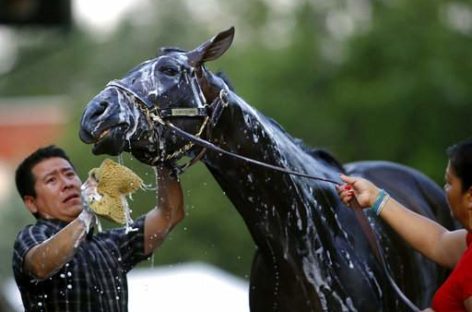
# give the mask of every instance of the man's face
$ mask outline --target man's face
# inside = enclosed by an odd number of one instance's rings
[[[36,193],[36,197],[29,196],[25,196],[25,203],[32,213],[37,213],[42,217],[48,219],[56,219],[69,222],[76,218],[82,210],[82,206],[80,192],[81,181],[70,163],[65,159],[58,157],[53,157],[44,160],[35,165],[32,169],[32,173],[35,180],[34,188]]]

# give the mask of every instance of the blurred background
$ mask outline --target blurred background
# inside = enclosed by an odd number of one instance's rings
[[[232,48],[221,58],[208,66],[212,70],[225,72],[240,96],[257,109],[276,120],[290,133],[312,147],[325,148],[343,162],[378,159],[394,161],[419,169],[442,186],[446,160],[445,149],[453,143],[471,136],[472,104],[472,0],[420,0],[227,0],[0,0],[0,229],[0,283],[5,283],[11,276],[11,250],[17,232],[25,225],[34,221],[24,207],[14,188],[14,171],[18,162],[37,147],[53,143],[66,148],[83,179],[91,167],[97,167],[103,158],[92,155],[90,148],[78,139],[79,118],[85,105],[109,80],[120,77],[137,64],[155,56],[159,47],[170,46],[192,49],[221,30],[235,25],[236,35]],[[187,218],[175,229],[159,251],[141,267],[148,269],[168,268],[195,261],[215,266],[234,275],[247,284],[255,248],[243,221],[203,165],[191,167],[182,178],[186,203]],[[153,207],[154,193],[140,191],[130,204],[135,218]],[[123,162],[138,172],[149,185],[154,183],[153,171],[125,154]]]

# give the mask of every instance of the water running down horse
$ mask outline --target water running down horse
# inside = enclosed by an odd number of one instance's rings
[[[170,120],[178,127],[190,133],[196,133],[226,150],[296,171],[337,181],[340,171],[367,177],[385,189],[402,203],[418,212],[436,220],[450,228],[452,223],[442,190],[433,182],[417,171],[400,165],[386,162],[360,162],[342,166],[330,155],[323,151],[310,149],[292,137],[277,124],[254,109],[229,88],[225,81],[205,68],[204,63],[219,58],[232,44],[234,33],[232,28],[219,34],[189,52],[178,49],[164,48],[159,56],[140,64],[121,79],[110,84],[89,102],[82,116],[80,136],[85,143],[94,144],[93,153],[117,155],[124,151],[129,152],[142,162],[152,166],[161,161],[173,161],[185,155],[195,157],[202,149],[177,136],[171,129],[153,121],[157,119]],[[287,175],[251,165],[217,153],[207,152],[201,158],[244,220],[257,247],[250,278],[250,311],[401,311],[405,309],[389,285],[371,252],[352,211],[340,202],[332,185],[319,181]],[[367,212],[370,222],[380,241],[389,268],[397,283],[409,298],[420,307],[429,305],[431,297],[443,277],[438,267],[407,247],[387,226]]]

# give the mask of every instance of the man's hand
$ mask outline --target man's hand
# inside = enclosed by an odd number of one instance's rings
[[[92,212],[92,210],[89,205],[89,203],[95,200],[98,200],[100,196],[97,190],[98,182],[93,172],[90,172],[88,177],[86,181],[82,184],[81,189],[81,194],[83,205],[85,210]]]
[[[90,207],[89,203],[95,200],[100,196],[97,191],[97,186],[98,182],[93,174],[90,174],[87,180],[82,184],[81,189],[81,197],[83,208],[82,212],[78,217],[84,224],[86,228],[85,232],[88,233],[90,229],[90,226],[96,222],[96,215]]]

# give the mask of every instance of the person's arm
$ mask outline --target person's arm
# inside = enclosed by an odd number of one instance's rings
[[[144,230],[144,253],[147,255],[151,254],[163,241],[172,228],[184,218],[185,214],[183,200],[183,194],[180,183],[177,177],[173,175],[171,169],[163,167],[158,167],[157,172],[158,185],[156,194],[157,206],[146,214]]]
[[[85,236],[85,234],[89,226],[93,219],[93,215],[84,209],[77,219],[73,221],[53,236],[41,243],[33,247],[26,253],[23,266],[26,272],[38,280],[42,280],[46,279],[61,269],[63,265],[69,261],[75,253],[77,246]]]
[[[408,243],[419,252],[439,264],[449,268],[453,268],[462,255],[466,248],[466,231],[462,230],[450,231],[438,223],[406,208],[391,197],[385,203],[380,213],[380,217],[385,221]],[[367,180],[360,178],[341,176],[344,182],[348,183],[348,187],[342,186],[337,189],[344,203],[349,203],[355,195],[361,207],[364,208],[371,207],[374,203],[380,191],[375,185]]]

